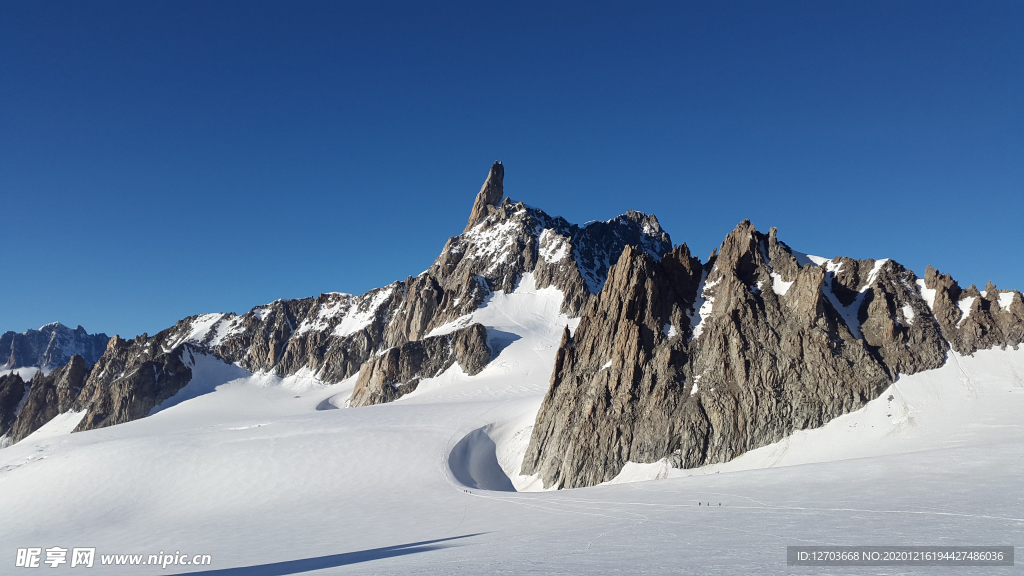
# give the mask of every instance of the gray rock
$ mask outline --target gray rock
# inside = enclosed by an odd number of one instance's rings
[[[30,381],[27,395],[15,422],[10,429],[9,436],[12,444],[18,442],[37,430],[59,414],[71,410],[81,391],[90,372],[85,360],[81,356],[73,355],[67,364],[48,373],[38,372]]]
[[[192,353],[203,353],[188,343],[167,349],[169,330],[152,337],[144,334],[130,341],[125,341],[116,336],[111,338],[106,351],[93,368],[73,407],[75,411],[88,410],[74,431],[95,429],[127,422],[146,416],[154,407],[175,394],[191,380]]]
[[[17,373],[0,375],[0,449],[11,442],[9,434],[17,419],[18,414],[22,405],[22,399],[27,395],[29,387]]]
[[[480,324],[475,324],[448,334],[429,337],[388,349],[362,366],[349,403],[352,408],[390,402],[415,390],[421,379],[437,376],[457,362],[466,373],[473,375],[481,372],[490,359],[486,329]]]
[[[487,178],[475,200],[468,223],[463,232],[467,232],[479,223],[487,218],[492,209],[499,206],[504,196],[503,186],[504,168],[500,161],[496,161],[491,167]]]
[[[1024,339],[1024,304],[1018,291],[999,290],[989,281],[984,296],[973,284],[964,291],[952,277],[929,266],[926,271],[924,282],[926,289],[935,291],[933,311],[945,338],[959,354],[969,355],[980,349],[1011,346],[1016,349]],[[1007,299],[1011,302],[1008,308],[1002,304]]]
[[[796,430],[817,427],[872,400],[898,376],[942,366],[949,346],[945,333],[962,335],[971,320],[985,336],[970,336],[981,345],[1012,345],[1004,336],[1019,325],[1016,293],[1011,308],[990,320],[986,314],[997,295],[975,300],[970,316],[957,329],[959,288],[930,269],[925,284],[937,286],[934,315],[917,288],[917,276],[895,262],[837,258],[822,266],[804,263],[771,231],[766,237],[745,221],[730,234],[702,268],[683,245],[659,261],[628,247],[612,270],[602,291],[589,305],[574,336],[566,335],[557,355],[551,385],[539,412],[522,468],[523,474],[540,474],[546,486],[579,487],[614,479],[626,461],[653,462],[666,458],[675,467],[692,467],[727,461],[744,452],[779,440]]]

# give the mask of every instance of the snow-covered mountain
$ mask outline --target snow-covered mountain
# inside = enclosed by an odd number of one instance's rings
[[[4,362],[0,366],[0,371],[8,371],[21,368],[37,368],[47,372],[68,363],[73,355],[79,355],[90,365],[95,363],[103,353],[109,339],[105,334],[89,334],[82,326],[72,329],[58,322],[54,322],[46,325],[37,330],[28,330],[22,333],[6,332],[0,335],[0,357]]]
[[[552,369],[552,382],[541,406],[522,469],[550,486],[575,487],[609,481],[629,462],[667,461],[681,469],[723,462],[804,429],[817,427],[874,399],[899,376],[942,367],[951,348],[962,354],[993,347],[1017,346],[1024,338],[1024,304],[1018,291],[962,289],[949,277],[929,268],[923,279],[893,261],[815,258],[789,248],[772,230],[766,235],[742,222],[704,264],[683,244],[674,248],[655,217],[635,212],[580,227],[504,196],[504,166],[495,162],[475,200],[465,231],[449,239],[436,261],[423,273],[361,295],[330,293],[304,299],[279,300],[242,314],[206,314],[190,317],[153,336],[111,339],[91,369],[73,369],[27,385],[12,378],[0,383],[0,433],[16,443],[60,413],[82,414],[74,430],[83,431],[142,419],[191,384],[197,357],[210,357],[257,374],[299,378],[328,386],[358,375],[346,404],[353,408],[395,401],[457,364],[467,375],[477,375],[499,355],[509,335],[477,318],[496,293],[514,294],[527,276],[534,290],[554,289],[560,295],[559,314],[579,322],[578,332],[565,328]],[[53,350],[82,349],[77,343]],[[62,341],[53,327],[50,342]]]
[[[410,392],[427,367],[432,375],[447,368],[460,356],[453,351],[486,346],[479,331],[475,343],[445,336],[443,344],[430,361],[415,342],[427,342],[435,330],[465,318],[484,303],[495,290],[513,291],[524,274],[531,273],[540,289],[551,285],[565,294],[562,311],[577,317],[599,288],[626,245],[636,246],[656,259],[671,249],[671,242],[654,217],[632,211],[611,220],[580,227],[503,196],[503,165],[494,163],[478,196],[465,232],[450,239],[433,265],[421,274],[360,295],[327,293],[305,299],[279,300],[242,314],[203,314],[187,318],[151,337],[147,333],[130,340],[111,338],[70,407],[77,412],[86,412],[77,429],[86,430],[126,422],[146,416],[153,408],[176,393],[191,380],[188,353],[209,354],[253,372],[284,376],[297,375],[330,384],[349,378],[378,353],[394,349],[390,358],[405,365],[402,383],[371,377],[374,368],[368,364],[366,380],[357,397],[357,405],[397,398],[383,386]],[[12,405],[31,394],[12,381],[4,392]],[[391,372],[378,361],[376,372]]]
[[[140,555],[131,573],[231,573],[518,574],[645,573],[755,574],[780,572],[787,544],[841,544],[1012,543],[1022,534],[1024,507],[1016,489],[1024,470],[1024,337],[1024,302],[1015,290],[963,288],[930,267],[921,278],[893,261],[810,257],[743,222],[705,263],[671,242],[653,217],[635,213],[581,228],[504,197],[501,165],[495,165],[477,197],[468,223],[425,272],[359,296],[334,293],[258,306],[245,314],[206,314],[187,318],[154,336],[113,338],[93,367],[78,357],[27,384],[9,373],[0,385],[0,455],[0,540],[15,547],[96,546],[98,574],[123,574],[115,555]],[[175,565],[170,572],[147,561],[150,553],[212,554],[213,566]],[[992,569],[961,567],[963,574],[990,574]],[[863,568],[838,569],[833,574],[858,574]]]

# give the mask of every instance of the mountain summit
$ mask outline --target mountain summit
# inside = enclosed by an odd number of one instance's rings
[[[503,186],[504,168],[500,161],[496,161],[491,167],[488,175],[475,200],[465,232],[470,230],[489,215],[489,208],[497,208],[504,196]]]

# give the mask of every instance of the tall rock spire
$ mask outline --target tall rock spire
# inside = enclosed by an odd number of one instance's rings
[[[499,206],[504,196],[503,189],[503,184],[504,168],[500,161],[496,161],[491,167],[487,178],[480,191],[476,197],[468,223],[464,231],[468,231],[488,216],[488,207],[491,206],[495,207]]]

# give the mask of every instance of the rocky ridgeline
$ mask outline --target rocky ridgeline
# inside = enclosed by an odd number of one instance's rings
[[[95,363],[103,352],[109,337],[104,334],[88,334],[84,328],[79,325],[75,330],[56,322],[44,326],[37,330],[28,330],[24,333],[6,332],[0,335],[0,369],[14,369],[24,367],[37,367],[47,372],[53,369],[67,364],[74,355],[82,356],[88,364]]]
[[[523,474],[539,474],[546,486],[575,487],[592,485],[613,479],[627,462],[653,462],[666,459],[675,467],[686,468],[727,461],[745,452],[779,440],[796,430],[817,427],[876,398],[898,376],[942,366],[950,347],[962,355],[993,346],[1018,346],[1024,338],[1024,302],[1019,291],[962,289],[951,278],[929,267],[923,280],[892,260],[817,259],[795,252],[777,239],[775,228],[766,236],[744,221],[727,238],[704,266],[683,245],[658,260],[629,247],[611,270],[602,291],[590,302],[574,335],[566,332],[557,355],[550,388],[541,406],[522,468]]]
[[[360,373],[351,405],[360,406],[391,401],[414,389],[420,379],[439,374],[457,362],[466,373],[477,374],[491,358],[483,326],[472,325],[454,330],[452,323],[470,324],[469,315],[484,303],[494,290],[513,291],[525,273],[533,273],[537,287],[555,286],[566,294],[562,310],[577,317],[601,288],[610,268],[629,245],[657,260],[671,249],[671,242],[654,217],[631,211],[615,219],[580,227],[504,197],[502,164],[495,162],[476,198],[464,233],[449,239],[437,260],[423,273],[361,295],[330,293],[308,298],[276,301],[242,314],[207,314],[188,317],[154,336],[144,334],[130,340],[104,338],[105,350],[86,360],[91,367],[71,402],[42,402],[47,409],[36,413],[87,411],[76,430],[94,429],[141,418],[192,380],[193,354],[209,354],[252,371],[282,376],[303,375],[331,384]],[[30,432],[46,421],[40,415],[18,430]],[[23,390],[15,404],[29,392],[12,380],[7,388]],[[0,436],[7,431],[0,418]]]
[[[89,367],[102,356],[109,338],[104,334],[88,334],[82,326],[72,329],[59,323],[50,323],[37,330],[28,330],[23,333],[7,332],[0,336],[0,353],[6,361],[0,367],[6,374],[0,375],[0,447],[20,440],[60,413],[71,410],[89,372]],[[27,382],[21,377],[19,368],[36,368],[35,375]]]

